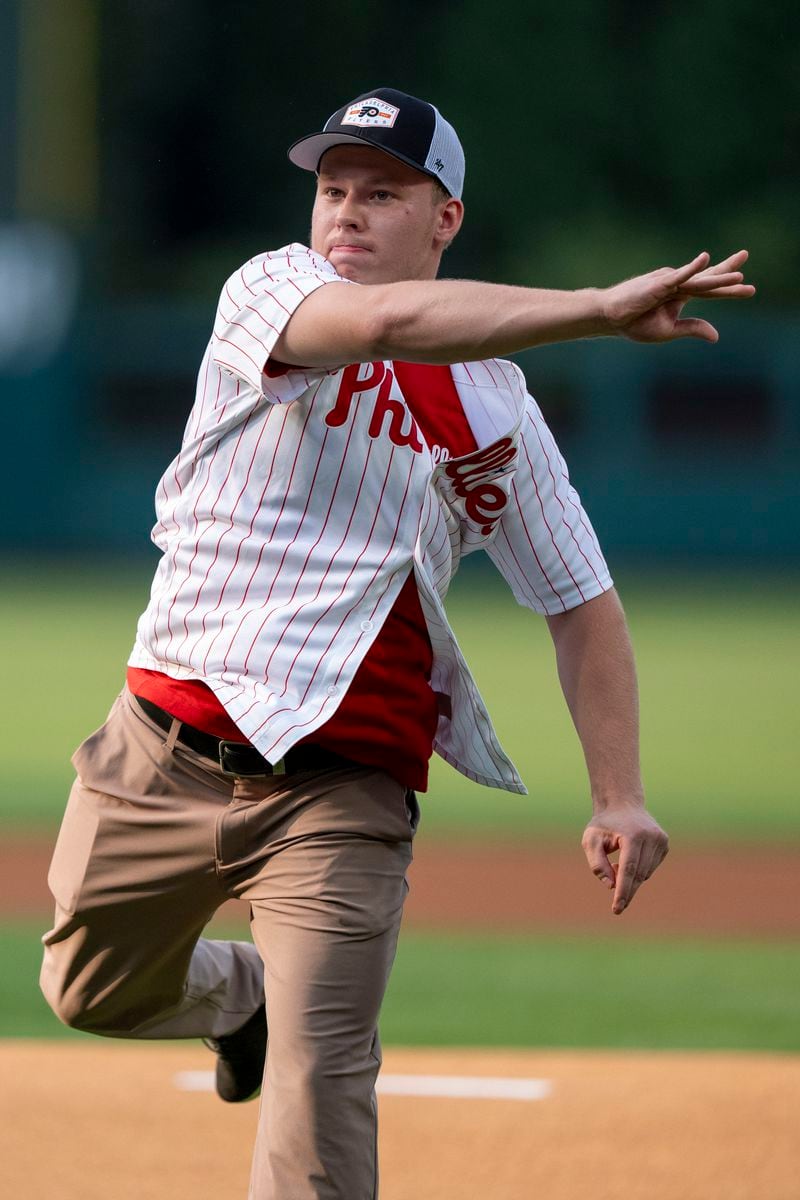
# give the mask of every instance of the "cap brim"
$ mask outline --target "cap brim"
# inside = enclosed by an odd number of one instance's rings
[[[312,134],[298,140],[289,148],[288,157],[294,164],[303,169],[316,172],[322,155],[329,149],[340,144],[366,145],[380,149],[370,142],[357,136],[344,134],[337,132]]]
[[[428,178],[439,179],[434,173],[426,170],[413,160],[406,156],[379,145],[367,138],[332,131],[332,132],[309,135],[295,142],[288,150],[288,156],[291,162],[300,168],[317,173],[321,158],[325,152],[337,145],[348,144],[363,146],[380,151],[404,163]]]

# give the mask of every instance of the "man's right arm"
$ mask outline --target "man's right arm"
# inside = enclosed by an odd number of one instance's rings
[[[638,341],[659,342],[690,336],[716,342],[717,332],[706,320],[681,318],[682,307],[689,299],[748,298],[755,290],[744,282],[740,269],[748,255],[742,250],[712,267],[705,252],[681,268],[663,268],[605,289],[558,291],[454,280],[424,280],[340,288],[320,287],[297,308],[274,347],[273,356],[283,363],[330,368],[351,362],[391,359],[444,365],[504,356],[536,345],[597,336],[624,336]]]

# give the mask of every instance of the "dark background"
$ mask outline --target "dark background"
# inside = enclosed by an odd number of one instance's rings
[[[615,559],[795,564],[800,551],[796,506],[800,415],[798,354],[800,17],[796,3],[708,0],[702,3],[558,2],[367,5],[343,0],[334,6],[193,0],[7,0],[0,10],[0,127],[9,150],[0,180],[0,404],[5,424],[1,544],[7,553],[146,552],[155,483],[177,449],[221,283],[244,259],[261,250],[306,238],[313,181],[286,160],[285,148],[358,93],[384,84],[432,100],[460,132],[467,158],[466,227],[446,257],[444,274],[544,286],[600,285],[708,250],[717,258],[747,245],[759,296],[746,304],[714,307],[722,341],[644,348],[605,339],[550,347],[521,356],[531,390],[551,421],[604,544]]]

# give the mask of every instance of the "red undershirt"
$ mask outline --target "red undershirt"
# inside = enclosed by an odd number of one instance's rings
[[[339,708],[327,722],[304,739],[365,764],[381,767],[405,786],[421,792],[427,789],[428,769],[438,717],[438,701],[430,686],[432,650],[412,570],[378,635],[363,660]],[[458,397],[449,367],[394,362],[393,367],[404,396],[428,445],[445,450],[443,457],[459,457],[478,449]],[[197,680],[176,680],[160,672],[128,667],[127,680],[129,688],[189,724],[222,739],[243,741],[242,734],[208,686]],[[272,375],[281,370],[273,363]]]

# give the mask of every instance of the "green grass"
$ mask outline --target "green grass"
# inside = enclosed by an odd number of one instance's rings
[[[618,580],[636,651],[641,695],[643,772],[650,807],[676,839],[800,843],[800,741],[797,734],[797,681],[800,669],[796,579],[778,576],[759,582],[755,577],[666,575],[626,580],[624,573]],[[450,768],[437,762],[432,773],[431,797],[424,809],[426,833],[445,833],[457,825],[476,833],[497,832],[562,835],[579,831],[589,814],[585,772],[581,752],[557,683],[553,654],[544,623],[506,598],[502,587],[480,592],[476,604],[464,579],[447,607],[504,744],[521,771],[531,796],[519,798],[459,781]]]
[[[800,957],[794,944],[753,942],[641,941],[622,938],[487,936],[403,933],[381,1020],[384,1044],[729,1049],[800,1051],[797,999],[800,994]],[[40,960],[39,927],[30,924],[0,927],[0,1037],[85,1037],[59,1025],[36,988]]]
[[[659,1048],[800,1050],[800,1030],[797,1019],[800,988],[800,958],[796,945],[735,942],[671,941],[635,941],[626,939],[553,936],[524,937],[507,935],[477,938],[459,934],[448,937],[414,934],[403,936],[381,1026],[384,1040],[392,1044]]]
[[[798,660],[796,578],[692,575],[624,579],[619,580],[637,649],[642,699],[643,764],[651,809],[674,836],[699,840],[800,842],[796,783],[800,766],[795,713]],[[81,738],[101,723],[124,679],[124,664],[133,638],[136,617],[147,601],[150,566],[26,570],[8,565],[0,573],[0,646],[7,684],[0,694],[0,722],[10,736],[2,738],[0,823],[49,828],[59,817],[71,776],[69,756]],[[519,797],[471,784],[439,760],[433,765],[430,793],[423,799],[425,836],[576,836],[588,814],[585,773],[579,746],[558,688],[551,647],[544,622],[517,606],[496,578],[465,570],[454,586],[447,604],[461,644],[473,667],[502,740],[521,771],[532,795]]]

